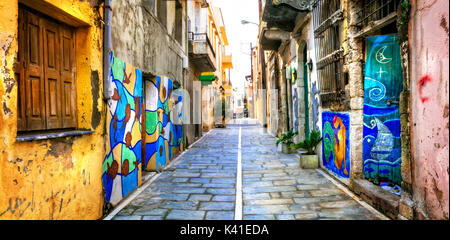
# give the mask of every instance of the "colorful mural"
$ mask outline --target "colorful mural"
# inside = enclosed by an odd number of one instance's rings
[[[373,179],[377,182],[384,181],[388,181],[397,184],[401,184],[401,145],[400,132],[399,95],[402,90],[402,71],[400,57],[400,49],[396,35],[385,35],[383,36],[369,37],[367,40],[367,56],[365,68],[364,96],[364,118],[363,141],[363,157],[364,171],[366,178]]]
[[[157,171],[169,163],[177,153],[183,150],[182,135],[182,101],[182,91],[174,90],[173,81],[166,77],[158,76],[146,82],[146,100],[145,123],[145,158],[144,169]]]
[[[322,149],[322,153],[323,165],[328,169],[340,177],[349,178],[350,172],[350,162],[349,151],[350,147],[349,140],[349,132],[350,120],[348,115],[339,113],[329,112],[322,112],[322,128],[323,134]]]
[[[102,178],[103,184],[106,194],[106,201],[115,204],[127,195],[139,185],[141,172],[140,166],[141,160],[141,123],[141,111],[143,104],[142,74],[140,70],[126,63],[121,59],[114,57],[114,53],[111,51],[110,59],[111,67],[109,78],[114,89],[114,94],[108,102],[107,125],[107,134],[108,138],[106,148],[107,153],[103,163]]]

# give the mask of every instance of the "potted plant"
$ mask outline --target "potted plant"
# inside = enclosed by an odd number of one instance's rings
[[[318,168],[319,164],[318,155],[315,153],[316,147],[321,141],[322,139],[320,131],[318,131],[314,130],[310,132],[309,138],[308,138],[303,141],[298,143],[291,146],[292,149],[302,149],[307,151],[302,153],[300,155],[300,167],[307,169],[311,169]]]
[[[282,134],[281,133],[281,137],[277,138],[277,143],[276,141],[277,147],[281,142],[282,146],[282,152],[288,154],[292,153],[290,146],[294,144],[293,139],[293,137],[297,135],[297,132],[294,132],[293,129],[292,129],[287,132]]]

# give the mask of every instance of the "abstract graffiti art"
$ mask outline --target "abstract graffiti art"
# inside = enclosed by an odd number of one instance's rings
[[[145,160],[144,169],[149,170],[159,170],[166,165],[173,159],[174,155],[183,150],[182,135],[182,96],[181,91],[174,90],[172,80],[166,77],[157,76],[146,83],[146,99],[145,122]]]
[[[399,96],[402,90],[402,72],[400,60],[400,50],[396,35],[385,35],[383,36],[369,37],[367,40],[367,56],[365,68],[364,95],[364,111],[363,146],[363,169],[366,178],[375,180],[375,182],[386,181],[397,184],[401,184],[401,148],[400,131]]]
[[[322,152],[323,165],[328,169],[340,177],[349,178],[350,170],[349,147],[350,147],[349,140],[349,132],[350,120],[348,115],[339,113],[329,112],[322,112],[322,127],[323,131]]]
[[[141,111],[143,102],[142,98],[143,94],[142,83],[142,74],[140,70],[124,62],[120,59],[115,57],[111,50],[110,60],[111,62],[111,69],[109,75],[110,82],[114,88],[114,94],[108,102],[107,123],[107,133],[108,139],[106,149],[107,154],[103,162],[102,177],[103,184],[106,194],[106,201],[115,204],[137,187],[140,181],[141,169],[138,167],[141,162]]]

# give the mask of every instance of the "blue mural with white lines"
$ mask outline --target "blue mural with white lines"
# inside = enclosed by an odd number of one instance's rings
[[[401,148],[400,129],[399,96],[402,90],[403,85],[401,64],[400,59],[400,50],[398,42],[397,35],[386,35],[382,36],[376,36],[367,38],[367,56],[365,68],[364,93],[364,106],[363,151],[363,165],[364,173],[366,178],[375,180],[377,182],[385,181],[397,184],[401,184]]]

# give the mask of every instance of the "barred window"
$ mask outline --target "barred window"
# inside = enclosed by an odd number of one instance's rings
[[[317,67],[320,91],[320,97],[322,105],[326,105],[344,95],[345,83],[343,75],[343,51],[340,40],[341,36],[343,13],[340,7],[340,0],[318,0],[313,3],[313,24],[316,49]]]
[[[359,25],[363,27],[367,27],[371,23],[380,20],[384,18],[391,18],[396,15],[396,12],[401,0],[362,0],[362,6],[360,14],[361,18]]]

